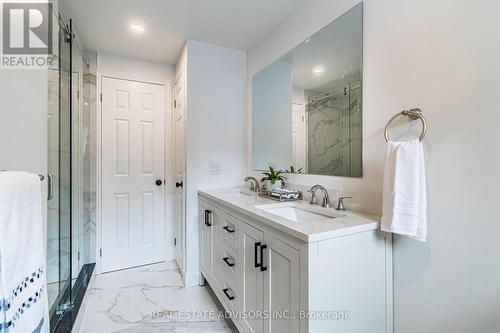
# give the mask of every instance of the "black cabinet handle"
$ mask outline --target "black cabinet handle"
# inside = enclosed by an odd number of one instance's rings
[[[224,257],[223,260],[229,267],[231,267],[235,266],[235,264],[230,262],[228,257]]]
[[[228,226],[224,226],[223,229],[227,231],[229,233],[233,233],[236,231],[233,229],[229,229],[229,227]]]
[[[182,188],[183,186],[183,181],[179,181],[181,182],[176,182],[175,184],[176,188]]]
[[[256,268],[260,267],[261,264],[258,261],[258,249],[261,244],[260,242],[256,242],[254,245],[254,260],[255,266]]]
[[[265,245],[261,245],[260,248],[260,261],[261,259],[260,266],[260,271],[262,272],[267,270],[267,267],[265,267],[263,262],[264,260],[264,253],[263,255],[264,250],[268,247]]]
[[[161,186],[163,184],[162,180],[159,179],[155,181],[155,183],[157,186]]]
[[[229,288],[228,290],[228,288],[224,288],[223,291],[226,296],[229,300],[233,300],[234,298],[234,296],[230,296],[228,293]]]
[[[205,225],[209,227],[213,225],[210,222],[210,214],[213,213],[209,210],[205,210]]]

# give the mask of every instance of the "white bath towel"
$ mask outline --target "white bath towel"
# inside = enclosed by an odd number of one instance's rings
[[[420,241],[425,241],[427,232],[427,213],[425,168],[423,148],[418,139],[405,142],[388,142],[387,149],[383,188],[383,205],[381,225],[381,230],[408,236]]]
[[[49,332],[48,304],[46,290],[46,286],[44,232],[42,214],[41,181],[37,175],[24,172],[4,171],[0,173],[0,324],[2,333],[16,333]]]

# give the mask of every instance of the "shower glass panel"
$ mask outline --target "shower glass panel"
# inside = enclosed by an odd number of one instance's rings
[[[51,184],[49,191],[47,230],[47,273],[48,293],[51,321],[51,329],[53,329],[66,309],[70,308],[71,260],[71,76],[71,37],[62,21],[58,17],[53,21],[60,23],[53,28],[58,33],[55,37],[58,43],[54,57],[56,61],[48,71],[49,89],[48,124],[48,177]]]
[[[90,63],[96,63],[96,53],[84,52],[74,37],[72,48],[72,231],[72,285],[71,298],[73,303],[78,303],[77,298],[83,293],[92,273],[95,256],[95,236],[95,220],[94,216],[95,210],[95,147],[95,106],[96,84],[95,74],[91,72]],[[91,56],[95,54],[95,58]]]
[[[81,253],[84,247],[82,227],[83,223],[83,204],[84,200],[83,189],[83,185],[84,181],[82,175],[84,169],[83,154],[85,150],[84,129],[82,125],[82,108],[81,97],[83,70],[83,58],[81,50],[75,42],[72,46],[72,138],[73,136],[72,145],[72,236],[72,287],[74,287],[80,271],[82,267]],[[72,299],[76,296],[77,292],[72,292]]]
[[[83,197],[83,213],[82,236],[84,245],[82,250],[81,257],[83,265],[93,265],[96,260],[96,157],[96,149],[97,145],[96,141],[97,101],[97,76],[96,72],[97,60],[97,53],[92,51],[83,51],[84,62],[83,71],[82,124],[82,161]]]
[[[54,61],[48,72],[48,169],[49,191],[47,221],[47,289],[50,311],[50,322],[51,332],[55,331],[62,321],[67,328],[69,323],[73,324],[95,264],[95,180],[96,94],[96,73],[97,53],[83,51],[79,45],[78,40],[71,28],[71,20],[67,26],[55,11],[54,14]]]
[[[313,174],[361,177],[362,173],[362,147],[361,84],[357,82],[347,82],[345,86],[338,87],[318,93],[306,91],[308,98],[306,109],[308,120],[308,172]]]

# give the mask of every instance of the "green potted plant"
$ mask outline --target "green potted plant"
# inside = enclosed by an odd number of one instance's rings
[[[285,171],[287,173],[295,173],[299,174],[302,173],[303,169],[304,168],[295,169],[295,167],[294,166],[290,166],[290,167],[289,171],[287,168]]]
[[[265,183],[264,184],[267,191],[271,191],[277,188],[281,189],[285,182],[286,178],[284,175],[285,172],[282,170],[275,170],[271,165],[268,172],[263,172],[264,177],[260,181]]]

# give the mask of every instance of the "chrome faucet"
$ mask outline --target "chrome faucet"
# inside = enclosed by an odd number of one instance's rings
[[[260,188],[258,180],[256,178],[248,176],[243,180],[246,182],[251,181],[250,186],[250,191],[256,192],[256,193],[260,192]]]
[[[341,197],[338,199],[338,203],[336,209],[336,210],[341,211],[339,210],[346,211],[346,209],[344,205],[344,199],[352,199],[352,197],[347,196],[345,197]]]
[[[310,191],[312,195],[310,204],[314,204],[312,205],[318,204],[317,202],[316,195],[316,191],[319,190],[322,192],[322,201],[321,206],[323,207],[330,208],[331,206],[330,200],[328,192],[324,186],[320,185],[314,185],[310,190]]]

